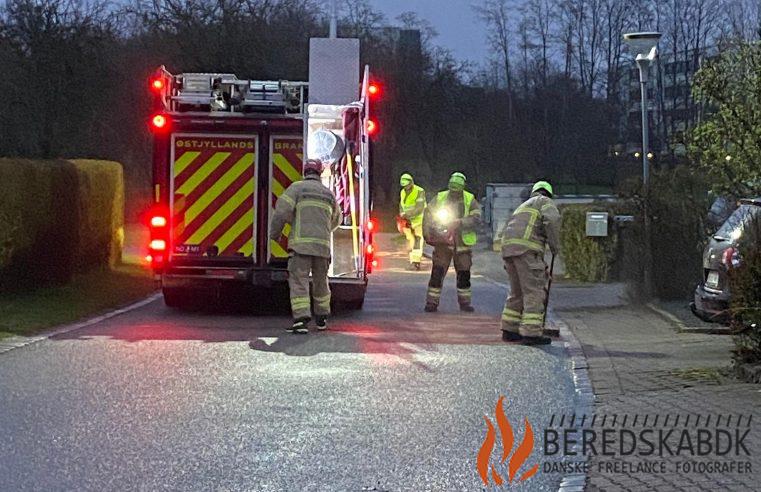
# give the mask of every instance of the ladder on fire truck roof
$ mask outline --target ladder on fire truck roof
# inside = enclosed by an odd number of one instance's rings
[[[235,74],[215,73],[185,73],[174,76],[162,65],[156,72],[152,81],[152,87],[160,98],[164,111],[173,112],[191,112],[214,113],[220,116],[229,115],[240,115],[250,113],[260,113],[300,116],[304,114],[308,92],[308,83],[288,81],[267,81],[238,79]]]

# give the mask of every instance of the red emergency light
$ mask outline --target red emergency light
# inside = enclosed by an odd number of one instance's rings
[[[161,114],[157,114],[151,119],[151,123],[153,127],[157,130],[161,130],[161,129],[165,128],[168,122],[166,116],[165,116]]]
[[[375,97],[379,96],[381,92],[381,89],[379,85],[375,83],[370,83],[368,86],[367,91],[370,96]]]
[[[164,82],[163,78],[154,78],[151,82],[151,88],[157,92],[163,90],[165,86],[165,82]]]
[[[373,232],[374,231],[376,227],[375,220],[373,219],[369,219],[367,223],[366,227],[369,232]]]
[[[162,239],[155,239],[150,242],[150,247],[149,245],[150,250],[155,251],[165,251],[166,249],[166,241]]]
[[[377,123],[373,120],[372,119],[368,119],[366,123],[366,128],[367,134],[371,136],[377,133],[378,129],[379,128]]]
[[[151,227],[158,228],[165,227],[167,224],[167,220],[165,217],[161,216],[155,216],[151,218],[150,223]]]

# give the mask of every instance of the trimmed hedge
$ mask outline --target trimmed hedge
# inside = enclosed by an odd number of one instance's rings
[[[561,249],[566,271],[566,277],[575,280],[586,282],[604,282],[610,279],[611,271],[616,258],[617,244],[618,240],[617,235],[609,230],[609,237],[586,237],[586,212],[601,212],[606,211],[613,215],[610,204],[586,205],[566,205],[561,207],[562,220],[561,225]]]
[[[65,283],[75,273],[98,267],[105,267],[115,264],[120,258],[123,239],[124,191],[122,167],[116,162],[87,160],[50,160],[0,159],[0,289],[32,287],[49,283]]]

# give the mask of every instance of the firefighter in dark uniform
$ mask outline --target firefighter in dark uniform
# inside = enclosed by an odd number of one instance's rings
[[[458,304],[463,312],[473,312],[470,276],[472,263],[472,248],[477,242],[476,226],[480,223],[481,215],[480,207],[473,194],[465,190],[466,179],[464,174],[456,172],[451,175],[447,190],[439,192],[426,209],[423,228],[426,241],[434,247],[432,258],[432,271],[428,287],[425,308],[425,312],[435,312],[439,304],[444,279],[450,264],[454,262],[456,272]]]

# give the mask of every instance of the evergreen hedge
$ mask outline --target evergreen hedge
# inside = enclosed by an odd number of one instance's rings
[[[602,282],[610,280],[611,274],[616,258],[618,236],[610,227],[608,237],[586,237],[586,213],[591,212],[608,212],[611,217],[614,213],[613,208],[610,204],[590,204],[588,205],[567,205],[561,207],[562,220],[561,225],[561,249],[566,271],[566,277],[574,280],[586,282]]]
[[[52,160],[0,159],[0,288],[9,289],[32,287],[52,283],[65,283],[76,273],[99,267],[109,267],[120,259],[123,236],[124,190],[122,167],[117,162],[89,160]]]

